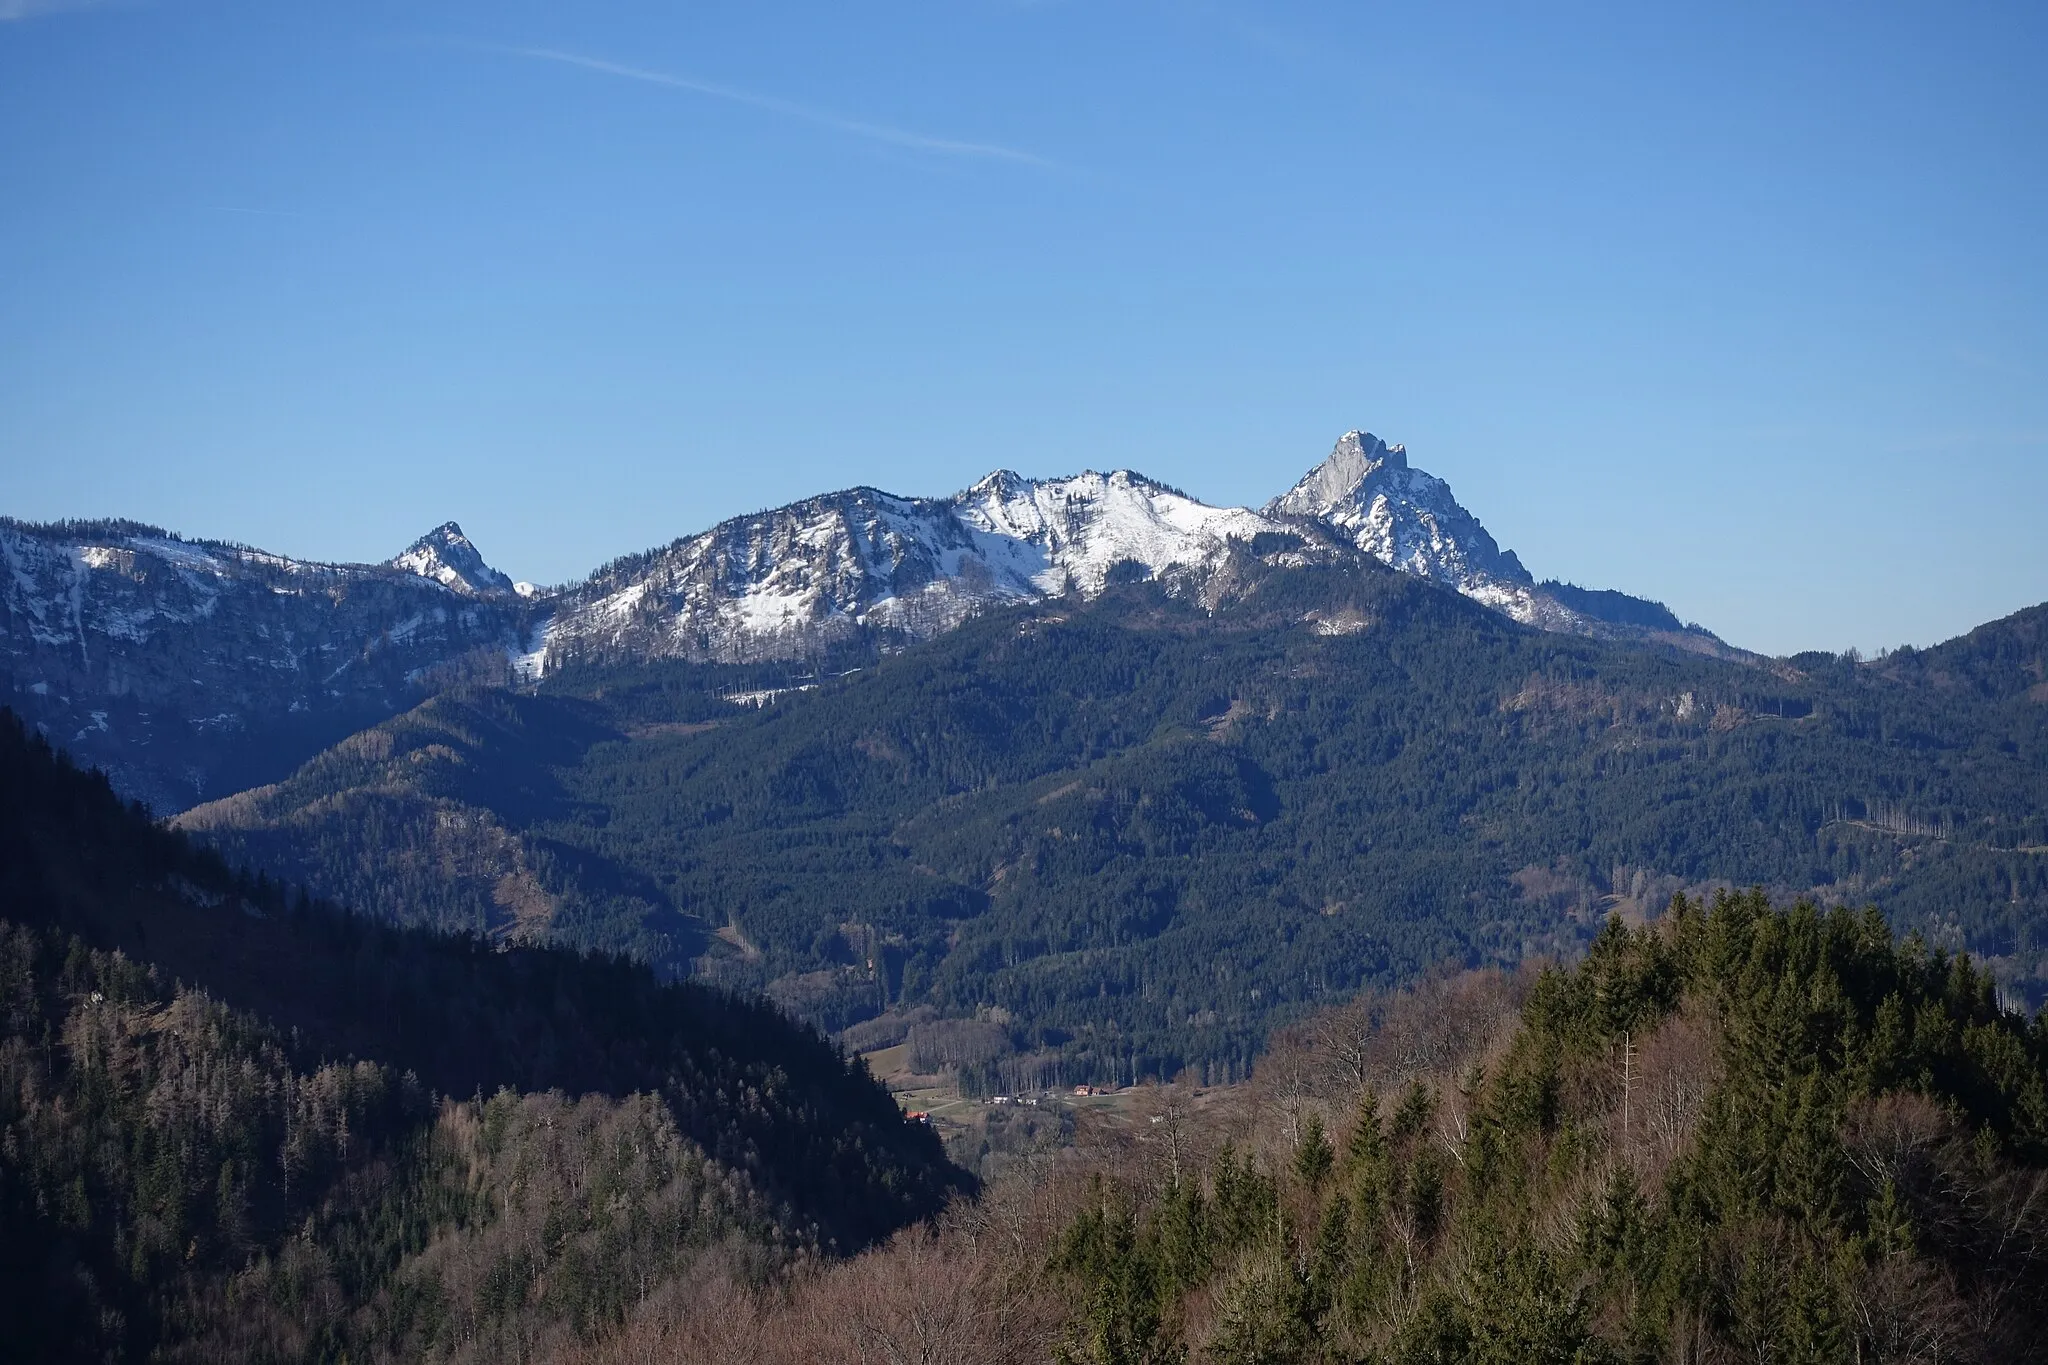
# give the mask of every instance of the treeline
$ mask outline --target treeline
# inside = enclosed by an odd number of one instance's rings
[[[0,1227],[9,1340],[42,1343],[32,1358],[359,1359],[521,1355],[551,1335],[596,1332],[713,1247],[721,1264],[760,1274],[791,1255],[847,1253],[937,1209],[962,1182],[930,1131],[908,1123],[860,1065],[771,1007],[692,985],[661,985],[644,965],[613,958],[439,936],[370,921],[241,874],[162,828],[0,712]]]

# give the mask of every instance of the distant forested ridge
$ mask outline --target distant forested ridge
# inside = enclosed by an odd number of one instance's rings
[[[1247,553],[1218,572],[1230,590],[1209,606],[1140,582],[1110,587],[1100,598],[991,614],[932,642],[857,667],[647,665],[563,671],[534,692],[452,691],[317,758],[289,780],[192,811],[182,820],[231,855],[389,914],[520,939],[594,945],[769,995],[829,1029],[869,1020],[969,1019],[1001,1036],[961,1073],[970,1088],[1177,1074],[1243,1076],[1267,1028],[1335,998],[1448,961],[1473,965],[1579,950],[1610,908],[1652,909],[1676,890],[1753,885],[1880,909],[1945,949],[1973,951],[2021,999],[2048,993],[2048,687],[2040,607],[1935,648],[1864,662],[1827,653],[1741,663],[1635,642],[1538,633],[1427,583],[1369,565],[1276,569]]]
[[[159,827],[0,710],[0,1336],[21,1359],[315,1360],[504,1359],[602,1330],[706,1254],[726,1273],[764,1275],[792,1258],[853,1251],[934,1210],[963,1183],[929,1130],[909,1123],[860,1065],[774,1008],[688,983],[662,985],[644,964],[557,948],[501,946],[381,923],[310,900]]]

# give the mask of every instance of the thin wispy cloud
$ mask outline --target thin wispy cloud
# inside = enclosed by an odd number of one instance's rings
[[[609,76],[681,90],[802,121],[837,132],[926,153],[1002,161],[1048,169],[1056,168],[1052,161],[1031,153],[999,145],[936,136],[863,120],[787,100],[653,70],[631,66],[554,49],[522,47],[494,47],[487,50],[528,59],[557,63]],[[35,0],[0,0],[0,4],[31,3]]]

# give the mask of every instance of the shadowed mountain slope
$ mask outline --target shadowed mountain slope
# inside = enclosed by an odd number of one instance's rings
[[[661,1163],[631,1176],[651,1208],[674,1195],[675,1220],[659,1247],[594,1232],[585,1270],[656,1275],[680,1271],[680,1257],[727,1238],[770,1259],[805,1248],[850,1251],[934,1210],[960,1182],[928,1130],[908,1123],[860,1065],[772,1008],[689,983],[661,985],[644,965],[555,948],[498,949],[483,941],[402,929],[286,894],[275,881],[241,875],[115,797],[100,774],[79,772],[0,711],[0,983],[6,994],[0,1072],[0,1196],[11,1291],[43,1284],[97,1327],[68,1343],[142,1358],[152,1343],[229,1331],[235,1313],[267,1314],[270,1293],[311,1292],[331,1274],[351,1311],[428,1274],[412,1258],[453,1237],[441,1260],[469,1264],[458,1243],[515,1216],[518,1197],[472,1205],[463,1181],[491,1182],[509,1130],[546,1145],[547,1113],[594,1142],[639,1140]],[[436,1301],[372,1320],[322,1319],[331,1307],[298,1309],[368,1351],[458,1330],[464,1313],[540,1326],[582,1314],[516,1287],[560,1278],[560,1243],[509,1272],[512,1297],[479,1309],[452,1268],[433,1272]],[[313,1257],[298,1288],[258,1276],[242,1309],[224,1308],[230,1274],[283,1257],[302,1234]],[[577,1195],[563,1237],[611,1215]]]

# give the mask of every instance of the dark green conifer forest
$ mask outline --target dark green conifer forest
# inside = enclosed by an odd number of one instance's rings
[[[1078,1308],[1066,1358],[1100,1363],[1181,1360],[1192,1343],[1212,1362],[1377,1360],[1386,1362],[2023,1360],[2048,1352],[2048,1031],[1997,1006],[1990,980],[1967,959],[1894,938],[1878,915],[1774,908],[1758,893],[1675,902],[1659,926],[1637,930],[1610,919],[1578,968],[1546,971],[1527,984],[1518,1027],[1383,1091],[1326,1073],[1310,1093],[1269,1088],[1258,1159],[1225,1145],[1204,1170],[1161,1168],[1160,1158],[1097,1179],[1050,1253],[1049,1272]],[[1312,1030],[1270,1062],[1283,1072],[1318,1053]],[[1380,1077],[1408,1070],[1387,1045]]]
[[[1890,922],[1987,963],[2013,998],[2039,1001],[2048,980],[2048,719],[2042,607],[1943,645],[1867,663],[1827,654],[1745,662],[1528,630],[1438,587],[1380,568],[1275,571],[1248,559],[1232,596],[1212,608],[1138,583],[1085,602],[999,613],[865,667],[639,665],[565,670],[535,692],[449,692],[318,757],[287,781],[189,812],[181,822],[231,855],[380,914],[464,930],[598,947],[769,996],[829,1030],[929,1013],[1009,1022],[1004,1053],[965,1077],[977,1090],[1200,1073],[1214,1080],[1245,1076],[1267,1030],[1367,985],[1397,983],[1445,961],[1475,966],[1580,951],[1609,909],[1653,910],[1672,894],[1741,885],[1883,910]],[[779,691],[759,707],[726,698]]]

